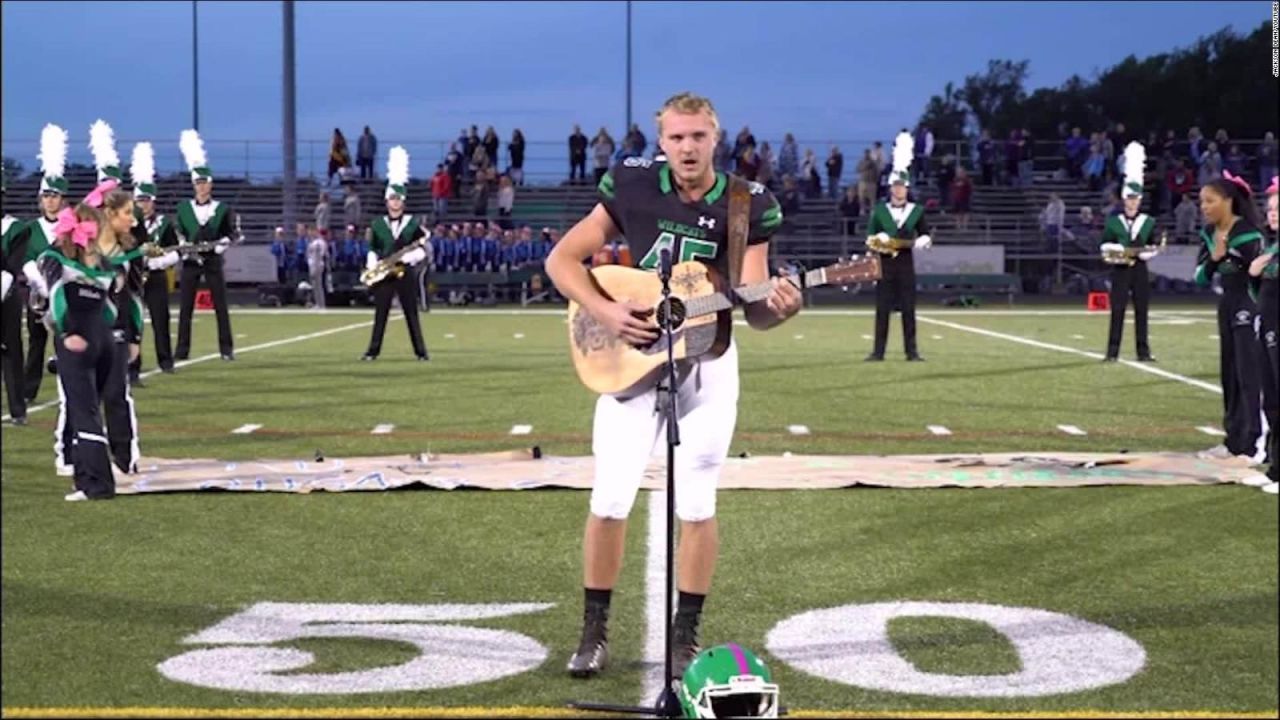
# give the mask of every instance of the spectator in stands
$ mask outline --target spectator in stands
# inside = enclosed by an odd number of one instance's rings
[[[1181,201],[1175,209],[1175,241],[1185,241],[1194,242],[1197,230],[1200,225],[1199,205],[1193,197],[1192,193],[1188,191],[1182,195]]]
[[[463,177],[463,168],[465,164],[465,159],[462,153],[462,147],[456,141],[451,147],[445,158],[445,165],[451,181],[452,193],[452,197],[456,199],[459,195],[461,182]]]
[[[327,240],[328,231],[322,228],[314,230],[307,248],[307,265],[310,283],[312,290],[312,306],[317,309],[324,309],[326,305],[326,276],[329,263],[329,256]]]
[[[347,272],[358,272],[363,265],[366,257],[366,250],[362,248],[362,242],[359,232],[359,225],[349,224],[346,228],[346,234],[338,250],[338,267]]]
[[[311,234],[309,226],[304,223],[297,223],[295,240],[293,245],[292,260],[288,269],[290,276],[289,280],[290,284],[296,283],[306,272],[307,267],[306,256]]]
[[[757,174],[756,181],[772,190],[775,180],[775,158],[769,142],[766,141],[762,143],[759,154],[759,170]]]
[[[1196,179],[1192,171],[1187,168],[1183,158],[1175,158],[1173,165],[1167,172],[1165,183],[1171,197],[1180,197],[1185,194],[1192,192],[1196,184]]]
[[[956,215],[958,229],[968,231],[969,215],[973,186],[967,171],[962,167],[956,167],[954,179],[950,183],[949,197],[951,204],[952,210]]]
[[[860,208],[857,190],[856,186],[850,185],[845,188],[845,192],[839,203],[839,213],[842,220],[841,229],[843,234],[851,236],[856,234],[857,221],[860,214]]]
[[[270,252],[275,257],[276,267],[277,283],[282,285],[287,281],[286,269],[287,271],[289,253],[284,236],[284,228],[277,226],[274,231],[273,239],[270,246]]]
[[[1177,152],[1177,140],[1175,131],[1169,128],[1165,133],[1160,145],[1160,154],[1163,155],[1167,154],[1169,159],[1168,161],[1171,166]]]
[[[1123,122],[1117,122],[1112,130],[1111,135],[1114,139],[1115,145],[1122,149],[1126,147],[1132,138]]]
[[[510,230],[513,226],[512,217],[515,195],[515,187],[508,175],[504,175],[499,178],[497,195],[498,217],[498,223],[502,230]]]
[[[728,172],[732,171],[732,149],[727,140],[727,132],[722,128],[718,130],[717,143],[713,153],[713,165],[715,170],[719,172]]]
[[[1188,131],[1187,139],[1188,143],[1188,159],[1198,170],[1204,150],[1204,138],[1198,126],[1193,126]]]
[[[1081,206],[1076,220],[1072,226],[1063,228],[1062,233],[1063,242],[1072,242],[1077,248],[1092,253],[1097,253],[1097,243],[1094,238],[1096,233],[1097,225],[1096,218],[1090,206]]]
[[[934,149],[934,136],[931,130],[922,123],[917,129],[914,140],[915,160],[914,169],[917,187],[929,183],[929,175],[931,156]],[[833,188],[832,197],[836,196]]]
[[[1116,152],[1114,143],[1111,137],[1107,131],[1101,131],[1100,136],[1101,149],[1104,161],[1103,177],[1105,181],[1110,181],[1115,173]]]
[[[1022,154],[1023,142],[1021,128],[1012,129],[1005,144],[1004,168],[1006,178],[1010,186],[1015,186],[1019,185],[1018,174],[1018,166]]]
[[[859,205],[868,209],[869,213],[875,201],[878,175],[878,167],[870,149],[866,149],[857,167],[857,189]]]
[[[1024,127],[1021,132],[1020,153],[1018,163],[1018,171],[1019,187],[1029,188],[1033,183],[1034,157],[1034,144],[1033,137],[1029,129]]]
[[[1270,178],[1277,176],[1277,141],[1274,132],[1267,131],[1262,142],[1258,148],[1256,157],[1259,170],[1258,174],[1259,178],[1258,185],[1265,187],[1270,183]]]
[[[327,182],[332,183],[334,175],[338,174],[340,180],[344,169],[351,167],[351,160],[348,147],[344,137],[340,129],[335,128],[331,141],[329,157]]]
[[[331,217],[331,207],[329,195],[328,191],[322,191],[319,195],[318,201],[314,211],[314,217],[315,229],[327,232],[330,225]]]
[[[512,137],[508,145],[510,163],[508,172],[514,185],[523,185],[523,166],[525,158],[525,152],[526,144],[525,139],[521,130],[518,128],[513,131]]]
[[[937,172],[937,183],[939,191],[939,199],[941,207],[945,210],[951,206],[950,197],[952,183],[955,178],[957,165],[956,159],[953,155],[947,154],[942,159]]]
[[[819,198],[822,194],[821,183],[818,167],[815,155],[812,149],[806,149],[803,161],[801,165],[801,180],[803,184],[805,197],[811,199]]]
[[[732,154],[736,162],[740,163],[746,148],[750,147],[754,150],[756,146],[756,141],[754,136],[750,131],[748,126],[744,126],[737,136],[734,145]]]
[[[366,125],[358,141],[357,158],[361,178],[374,178],[373,167],[377,152],[377,140],[371,131],[370,127]]]
[[[1039,220],[1042,233],[1049,241],[1050,247],[1054,247],[1053,242],[1061,237],[1066,218],[1066,212],[1065,203],[1056,192],[1050,194],[1048,202],[1039,215]]]
[[[363,218],[363,211],[361,198],[352,185],[348,184],[345,189],[345,194],[343,206],[343,225],[358,225],[362,224]]]
[[[840,180],[843,172],[844,162],[843,154],[837,145],[832,145],[826,163],[826,169],[828,180],[828,194],[833,199],[839,199],[839,194]]]
[[[500,146],[500,142],[497,134],[493,126],[488,126],[485,132],[481,142],[488,157],[488,162],[490,167],[498,167],[498,155]]]
[[[979,163],[981,168],[983,186],[990,186],[994,184],[996,161],[996,150],[995,143],[991,138],[989,130],[983,129],[978,144]]]
[[[782,208],[784,219],[789,219],[799,212],[801,205],[801,194],[795,177],[791,175],[785,175],[783,178],[783,188],[779,203]]]
[[[1214,140],[1220,148],[1224,148],[1228,146],[1230,142],[1229,135],[1225,128],[1220,128],[1215,134]]]
[[[1213,180],[1221,177],[1221,173],[1223,160],[1217,142],[1209,142],[1207,148],[1201,156],[1199,163],[1199,184],[1202,186]]]
[[[575,124],[573,128],[573,132],[568,138],[568,146],[571,172],[569,177],[570,183],[577,181],[585,181],[585,169],[588,141],[587,137],[581,131],[580,126]]]
[[[474,153],[477,147],[481,145],[481,140],[478,133],[478,129],[476,125],[471,125],[465,138],[464,143],[464,148],[466,157],[470,158]]]
[[[1245,171],[1246,158],[1238,145],[1232,142],[1227,153],[1223,160],[1223,167],[1234,175],[1243,176]]]
[[[749,181],[756,181],[760,165],[758,156],[754,145],[746,145],[741,154],[737,160],[737,174],[745,179]]]
[[[433,241],[433,261],[437,272],[455,272],[457,265],[457,249],[460,232],[459,225],[454,224],[441,236],[438,243]]]
[[[482,144],[477,143],[473,147],[469,160],[469,164],[472,178],[478,178],[484,174],[490,166],[488,156]]]
[[[478,220],[487,220],[488,206],[492,189],[490,185],[489,177],[488,173],[490,169],[486,169],[483,173],[478,173],[474,181],[472,194],[473,208],[473,215]]]
[[[625,150],[628,157],[641,157],[647,145],[647,139],[637,124],[633,123],[627,135],[624,139]]]
[[[1106,162],[1103,153],[1101,137],[1099,133],[1094,133],[1089,148],[1089,153],[1083,168],[1088,187],[1092,191],[1098,190],[1102,185]]]
[[[782,176],[796,176],[799,171],[799,155],[797,143],[791,133],[786,133],[784,137],[783,143],[779,151],[778,162],[778,173]]]
[[[437,222],[442,221],[447,216],[448,208],[448,200],[453,194],[453,180],[443,164],[438,164],[437,169],[431,180],[431,191],[433,206],[433,217]]]
[[[597,186],[608,171],[613,156],[616,151],[615,142],[605,127],[602,126],[590,144],[594,161],[594,182]]]
[[[881,141],[874,141],[872,148],[872,157],[876,164],[877,172],[877,176],[881,173],[886,165],[886,160],[883,149],[883,145]]]

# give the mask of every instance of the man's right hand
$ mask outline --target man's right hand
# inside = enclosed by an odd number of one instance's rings
[[[658,339],[660,332],[652,318],[653,309],[641,304],[630,301],[619,302],[609,301],[591,313],[613,335],[636,347],[645,347],[654,343]]]

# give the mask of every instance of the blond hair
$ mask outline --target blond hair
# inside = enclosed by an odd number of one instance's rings
[[[717,114],[711,102],[708,98],[686,91],[672,96],[667,99],[655,115],[655,119],[659,136],[663,133],[661,120],[663,113],[669,110],[675,112],[683,114],[697,114],[705,111],[710,117],[714,128],[718,131],[720,127]]]

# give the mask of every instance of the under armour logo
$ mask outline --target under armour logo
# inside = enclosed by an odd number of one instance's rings
[[[709,218],[700,215],[698,222],[699,227],[705,227],[714,230],[716,222],[716,218]]]

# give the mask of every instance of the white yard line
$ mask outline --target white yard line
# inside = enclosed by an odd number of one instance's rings
[[[369,320],[326,330],[292,337],[237,349],[238,355],[322,337],[350,330],[373,326],[373,321]],[[220,354],[215,353],[187,360],[175,362],[175,368],[181,368],[200,363],[220,359]],[[57,405],[58,401],[54,400],[28,407],[28,415]],[[145,378],[160,374],[160,370],[156,368],[142,373],[141,377]],[[7,421],[12,418],[8,413],[0,417],[0,421]]]
[[[510,431],[510,435],[529,435],[534,427],[531,425],[514,425]]]
[[[231,434],[250,434],[263,427],[261,424],[245,424],[231,431]]]
[[[666,577],[665,557],[667,536],[666,521],[666,491],[649,491],[647,555],[645,574],[646,631],[644,643],[644,661],[647,666],[644,675],[640,704],[645,705],[652,703],[657,697],[662,687],[665,660],[666,604],[664,597]]]
[[[1222,430],[1212,426],[1198,426],[1196,429],[1205,434],[1218,437],[1223,437],[1227,434]]]
[[[932,434],[942,436],[953,434],[947,427],[939,425],[928,425],[927,428]]]
[[[395,424],[378,424],[371,430],[371,434],[379,435],[384,434],[391,434],[395,428]]]
[[[1057,428],[1061,431],[1067,434],[1081,436],[1087,435],[1086,431],[1083,430],[1077,426],[1073,425],[1057,425]]]
[[[945,321],[930,317],[918,316],[919,321],[1035,347],[1042,349],[1077,355],[1098,360],[1103,359],[1104,354],[1038,341],[1023,337]],[[1129,367],[1168,379],[1173,380],[1218,394],[1223,394],[1220,386],[1160,369],[1149,364],[1120,359],[1120,363]]]
[[[809,435],[810,431],[808,427],[804,425],[788,425],[788,431],[794,435]]]

